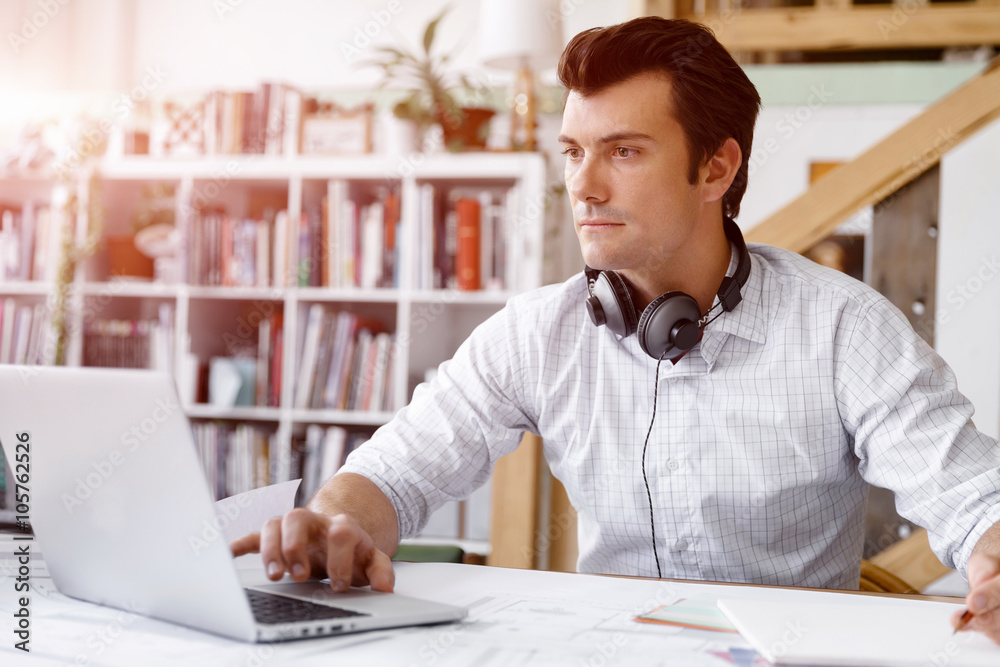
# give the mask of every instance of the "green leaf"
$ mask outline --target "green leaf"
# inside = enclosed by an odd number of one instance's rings
[[[425,54],[429,55],[435,36],[437,25],[443,19],[445,15],[450,9],[450,5],[444,8],[439,15],[428,24],[423,37],[423,45]]]

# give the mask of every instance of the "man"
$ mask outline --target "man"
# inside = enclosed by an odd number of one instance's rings
[[[309,503],[232,544],[236,554],[260,550],[271,578],[328,575],[335,590],[369,583],[378,590],[393,589],[390,558],[400,538],[417,533],[433,509],[486,483],[494,461],[515,448],[524,429],[543,436],[547,460],[580,514],[580,571],[856,589],[868,482],[896,490],[900,513],[927,527],[939,558],[969,575],[972,627],[1000,641],[1000,576],[1000,447],[971,426],[972,407],[957,390],[951,371],[886,300],[868,287],[786,251],[754,244],[747,254],[729,233],[747,183],[748,158],[760,97],[743,72],[709,32],[688,22],[645,18],[576,35],[563,54],[558,73],[567,90],[562,127],[566,182],[583,256],[591,273],[517,297],[475,332],[431,382],[416,389],[412,403],[359,450]],[[697,323],[687,344],[651,349],[647,339],[658,305],[686,300]],[[622,336],[589,320],[585,306],[618,307],[597,298],[602,281],[623,285],[615,293],[639,332]],[[739,299],[726,286],[725,276],[734,276]]]

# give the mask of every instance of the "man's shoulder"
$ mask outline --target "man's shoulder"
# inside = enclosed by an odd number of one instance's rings
[[[799,254],[779,247],[757,243],[747,243],[747,248],[755,263],[761,268],[764,291],[787,290],[792,296],[802,298],[823,297],[853,304],[864,309],[880,303],[887,303],[884,297],[872,287],[840,271],[816,263]]]
[[[515,295],[508,302],[508,307],[520,314],[536,313],[541,321],[561,322],[569,315],[578,315],[585,312],[585,303],[587,295],[587,286],[585,274],[581,271],[563,282],[550,284]]]

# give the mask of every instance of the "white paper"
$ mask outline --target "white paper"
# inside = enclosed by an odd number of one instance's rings
[[[981,634],[969,632],[953,635],[950,619],[956,610],[963,609],[961,604],[913,600],[861,599],[854,595],[854,600],[846,603],[830,604],[797,601],[793,597],[783,601],[720,599],[717,605],[755,649],[774,664],[892,667],[905,667],[911,665],[946,665],[950,667],[1000,665],[1000,647]]]
[[[215,506],[220,526],[224,527],[223,532],[227,543],[250,533],[259,532],[264,522],[273,517],[282,516],[293,509],[295,494],[302,479],[290,481],[259,488],[216,501]]]

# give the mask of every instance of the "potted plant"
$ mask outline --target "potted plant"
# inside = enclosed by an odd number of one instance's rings
[[[418,136],[422,138],[427,129],[436,123],[442,126],[445,147],[453,151],[485,148],[489,121],[495,113],[493,109],[461,105],[455,93],[459,90],[475,90],[465,75],[447,72],[450,54],[437,55],[432,53],[437,27],[450,8],[446,8],[429,22],[424,31],[422,42],[423,52],[414,53],[397,47],[378,47],[379,57],[365,64],[382,68],[384,79],[377,89],[382,90],[394,84],[403,86],[407,94],[393,108],[393,115],[401,119],[411,121],[416,124]]]

